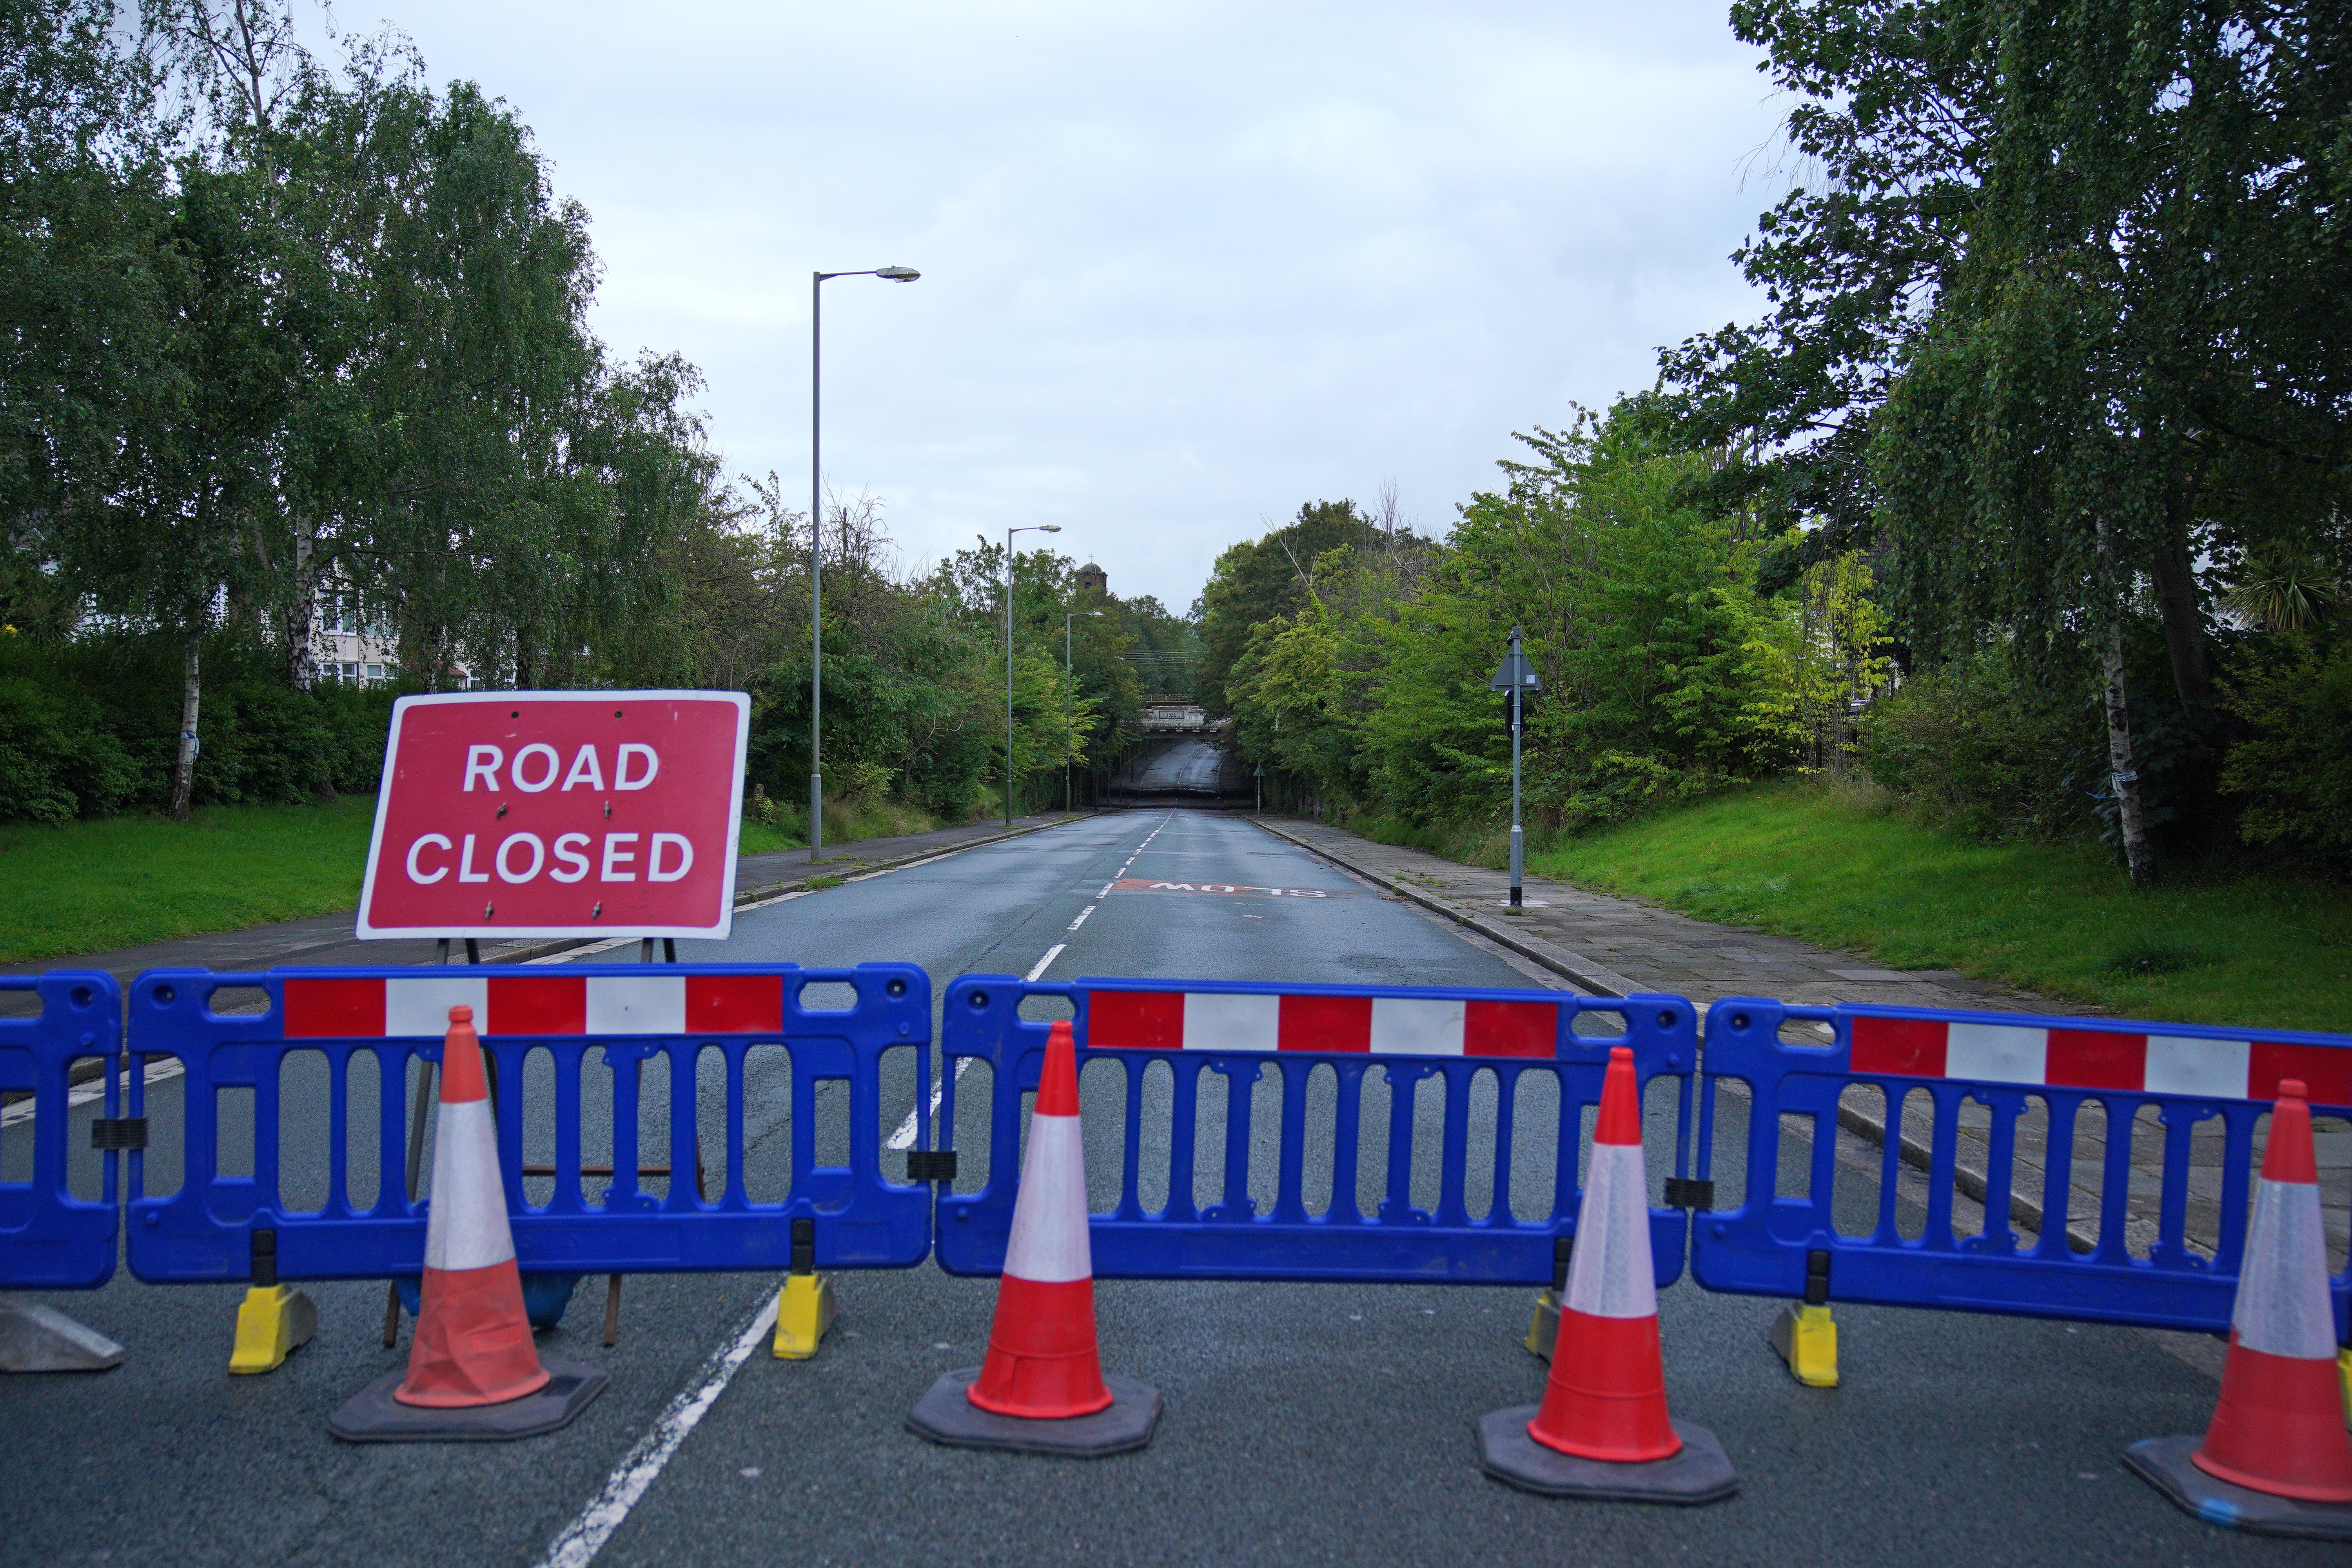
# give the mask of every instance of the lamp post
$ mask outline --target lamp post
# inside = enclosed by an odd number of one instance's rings
[[[1006,689],[1005,824],[1008,829],[1013,825],[1013,537],[1020,531],[1060,532],[1059,525],[1026,525],[1008,529],[1004,574]]]
[[[1065,685],[1066,734],[1065,764],[1065,811],[1066,816],[1072,809],[1072,792],[1070,772],[1074,736],[1071,705],[1074,682],[1071,631],[1073,620],[1079,616],[1099,617],[1107,612],[1097,610],[1085,612],[1066,611],[1066,681]]]
[[[1510,700],[1509,721],[1512,747],[1512,821],[1509,844],[1509,913],[1522,911],[1523,830],[1521,817],[1521,738],[1524,695],[1541,689],[1540,680],[1522,649],[1523,632],[1516,624],[1510,631],[1506,659],[1489,683],[1491,689],[1508,691]]]
[[[812,531],[812,738],[808,858],[813,865],[822,857],[821,690],[822,644],[821,595],[822,514],[821,504],[821,285],[829,279],[851,276],[875,276],[897,282],[912,282],[921,276],[917,270],[898,265],[881,268],[837,273],[813,272],[812,292],[812,500],[810,514]]]

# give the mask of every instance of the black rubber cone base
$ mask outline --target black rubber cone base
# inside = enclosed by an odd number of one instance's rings
[[[2132,1446],[2122,1457],[2126,1467],[2149,1482],[2179,1507],[2210,1523],[2249,1532],[2285,1537],[2352,1542],[2352,1505],[2308,1502],[2250,1489],[2216,1478],[2195,1465],[2190,1457],[2202,1443],[2199,1436],[2179,1436],[2144,1440]]]
[[[415,1442],[489,1442],[515,1440],[552,1433],[572,1423],[604,1389],[608,1381],[604,1371],[590,1364],[542,1359],[542,1367],[551,1374],[549,1383],[533,1394],[499,1405],[465,1408],[426,1408],[404,1405],[392,1397],[404,1378],[404,1372],[385,1374],[349,1400],[330,1419],[330,1431],[336,1438],[353,1443]]]
[[[907,1429],[941,1445],[1077,1458],[1097,1458],[1141,1449],[1150,1442],[1162,1405],[1157,1388],[1120,1375],[1106,1374],[1103,1381],[1115,1398],[1112,1405],[1092,1415],[1063,1419],[1031,1419],[997,1415],[971,1405],[965,1392],[980,1374],[977,1367],[946,1373],[937,1380],[907,1417]]]
[[[1670,1425],[1685,1445],[1679,1452],[1664,1459],[1633,1464],[1591,1460],[1563,1454],[1536,1441],[1527,1431],[1539,1406],[1527,1405],[1491,1413],[1477,1423],[1482,1466],[1488,1475],[1521,1489],[1550,1497],[1692,1506],[1727,1500],[1738,1493],[1737,1477],[1719,1441],[1706,1428],[1675,1419]]]

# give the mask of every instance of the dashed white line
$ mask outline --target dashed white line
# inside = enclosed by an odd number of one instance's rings
[[[886,1142],[886,1148],[894,1151],[906,1151],[913,1146],[921,1111],[911,1108],[903,1121]],[[1024,977],[1026,982],[1035,982],[1065,950],[1067,943],[1057,943],[1046,952]],[[929,1099],[929,1114],[937,1115],[943,1100],[943,1086],[934,1089]],[[1066,930],[1074,932],[1094,910],[1097,906],[1090,903]],[[954,1076],[960,1080],[973,1058],[966,1057],[958,1059]],[[1100,897],[1107,897],[1116,881],[1107,883]],[[1143,842],[1149,844],[1150,835]]]
[[[734,1342],[714,1352],[696,1385],[675,1397],[651,1428],[610,1475],[603,1489],[552,1542],[539,1568],[583,1568],[594,1558],[761,1342],[772,1331],[777,1305],[772,1290]]]
[[[911,1110],[887,1141],[886,1148],[895,1151],[904,1151],[912,1147],[917,1131],[919,1111]],[[1024,979],[1034,983],[1065,950],[1066,944],[1055,944],[1044,954]],[[935,1088],[929,1100],[929,1112],[936,1116],[943,1099],[943,1089]],[[958,1058],[954,1076],[960,1080],[974,1058],[967,1057]]]

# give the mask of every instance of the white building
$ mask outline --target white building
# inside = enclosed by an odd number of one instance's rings
[[[398,643],[393,628],[383,616],[363,610],[358,593],[332,584],[321,584],[312,622],[313,675],[318,682],[365,686],[379,685],[398,679]],[[467,690],[475,684],[463,668],[453,668],[442,684],[442,689]]]

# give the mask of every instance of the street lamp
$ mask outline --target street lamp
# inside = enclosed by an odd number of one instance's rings
[[[896,282],[916,281],[921,274],[912,268],[896,265],[865,271],[813,273],[812,303],[812,624],[813,639],[812,695],[812,742],[808,856],[812,865],[820,858],[822,850],[821,689],[822,644],[821,597],[822,510],[821,506],[820,395],[821,285],[832,278],[871,275]]]
[[[1026,525],[1008,529],[1004,574],[1006,690],[1005,822],[1008,829],[1013,825],[1013,536],[1022,531],[1040,531],[1057,534],[1061,530],[1058,525]]]
[[[1489,684],[1491,689],[1508,691],[1510,699],[1509,721],[1512,744],[1512,822],[1509,843],[1509,878],[1508,911],[1517,915],[1522,910],[1523,832],[1521,819],[1521,738],[1524,695],[1541,689],[1541,681],[1522,650],[1522,628],[1515,624],[1509,634],[1507,657]]]
[[[1100,617],[1108,612],[1097,610],[1085,612],[1066,611],[1066,676],[1065,697],[1066,721],[1065,777],[1065,816],[1070,812],[1072,805],[1070,771],[1074,737],[1071,704],[1074,683],[1071,631],[1073,619],[1078,616]]]

